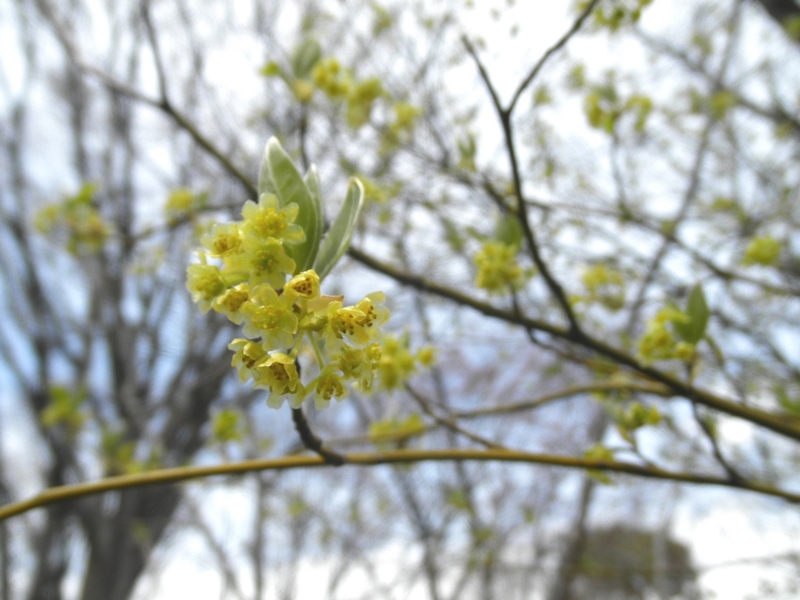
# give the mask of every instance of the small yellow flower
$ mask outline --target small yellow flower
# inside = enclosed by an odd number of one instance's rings
[[[314,300],[320,296],[320,278],[314,270],[307,270],[293,277],[284,287],[284,292],[289,302],[294,302],[295,299],[300,298],[307,300]]]
[[[593,291],[605,285],[621,285],[623,282],[622,274],[602,263],[585,268],[582,277],[583,284],[588,290]]]
[[[203,236],[200,241],[203,247],[207,249],[210,256],[217,257],[224,257],[239,252],[242,242],[242,233],[238,223],[230,223],[228,224],[216,224],[212,227],[211,231]]]
[[[411,131],[415,125],[415,121],[422,111],[413,105],[406,102],[396,102],[393,107],[395,113],[396,119],[390,126],[393,133],[397,134],[403,131]]]
[[[329,303],[326,312],[327,321],[322,332],[326,345],[329,350],[334,351],[341,347],[346,334],[353,335],[356,330],[357,325],[356,320],[361,314],[352,307],[342,307],[342,302],[337,300]]]
[[[201,262],[192,264],[187,269],[187,281],[186,286],[188,290],[192,295],[193,300],[198,306],[203,315],[211,308],[211,302],[225,291],[227,286],[218,267],[206,263],[206,259],[204,253],[199,253]]]
[[[341,376],[335,372],[335,367],[329,365],[322,370],[316,380],[316,385],[314,386],[315,394],[314,398],[315,402],[315,407],[320,410],[329,406],[331,398],[335,397],[337,401],[341,401],[349,396],[349,391],[342,381]]]
[[[250,287],[247,283],[243,283],[227,290],[221,295],[217,297],[211,302],[211,306],[215,311],[226,315],[230,321],[237,325],[243,323],[244,317],[239,311],[243,303],[249,300],[251,291]]]
[[[262,285],[253,289],[249,300],[242,304],[240,311],[244,318],[243,334],[251,338],[261,336],[269,348],[290,348],[294,343],[294,338],[298,325],[298,318],[272,288],[266,285]]]
[[[696,353],[696,349],[695,345],[682,341],[677,343],[674,353],[675,357],[676,358],[685,362],[691,362],[694,358]]]
[[[288,355],[277,352],[267,356],[254,367],[254,387],[269,390],[268,406],[272,408],[280,408],[288,395],[298,392],[298,385],[302,389],[294,360]]]
[[[666,320],[661,320],[656,317],[648,325],[647,330],[644,335],[640,338],[639,345],[639,354],[643,361],[648,364],[658,360],[668,360],[675,357],[676,340],[666,326]]]
[[[779,260],[781,249],[781,242],[769,236],[758,237],[751,240],[746,249],[742,261],[742,265],[755,265],[755,264],[767,266],[775,265]]]
[[[368,295],[355,306],[342,307],[342,302],[334,301],[327,306],[327,323],[323,332],[327,347],[334,351],[338,349],[345,337],[352,343],[358,346],[362,346],[368,343],[376,334],[379,326],[389,319],[389,312],[386,308],[379,306],[385,299],[384,293],[376,292]]]
[[[268,355],[261,344],[256,342],[240,338],[235,338],[227,347],[235,352],[232,361],[232,365],[237,371],[240,381],[243,383],[254,376],[253,369],[256,364]]]
[[[276,289],[282,288],[286,279],[286,275],[292,273],[295,268],[295,262],[286,254],[281,242],[274,238],[262,239],[250,237],[245,240],[242,246],[243,252],[230,257],[225,265],[232,272],[241,272],[248,273],[248,281],[252,287],[265,283]]]
[[[302,103],[306,103],[310,101],[313,96],[315,90],[311,83],[304,79],[296,79],[292,85],[292,89],[297,99]]]
[[[361,389],[365,391],[371,389],[373,378],[381,357],[381,350],[379,344],[373,343],[364,348],[359,348],[347,346],[343,346],[341,353],[335,358],[335,363],[341,372],[344,378],[351,380],[357,380]]]
[[[188,213],[193,207],[195,195],[191,190],[184,188],[179,188],[170,193],[165,206],[165,212],[178,215]]]
[[[346,96],[350,88],[349,82],[341,70],[341,64],[334,58],[331,57],[320,60],[314,67],[312,73],[312,78],[315,86],[320,89],[331,99],[338,99]]]
[[[610,310],[620,310],[624,305],[625,300],[624,285],[624,279],[622,273],[601,263],[585,268],[582,277],[582,281],[589,294],[584,298],[588,302],[598,302]]]
[[[245,203],[242,212],[244,219],[242,226],[242,231],[246,238],[252,235],[265,239],[270,238],[275,238],[291,244],[303,242],[305,238],[305,232],[299,225],[293,224],[300,210],[296,203],[291,203],[280,209],[277,197],[271,194],[261,194],[258,205],[250,200]]]
[[[429,347],[424,348],[418,352],[416,356],[412,354],[408,346],[408,339],[405,335],[401,338],[391,334],[386,334],[381,341],[381,353],[378,365],[378,372],[382,388],[386,390],[392,390],[400,388],[417,370],[417,363],[423,364],[421,358],[430,363],[434,360],[434,349]]]
[[[354,307],[365,315],[358,319],[358,324],[366,330],[371,339],[377,331],[377,328],[386,322],[390,316],[389,310],[381,306],[385,301],[385,295],[381,292],[374,292],[369,294]]]
[[[424,367],[429,367],[433,366],[436,362],[436,349],[431,346],[425,346],[418,351],[416,357],[417,362]]]
[[[514,246],[495,241],[485,242],[483,247],[475,256],[474,260],[478,270],[476,280],[476,286],[492,293],[508,293],[510,289],[521,289],[525,282],[526,274],[518,264],[516,258],[518,249]]]
[[[647,326],[649,327],[655,324],[666,324],[667,322],[688,323],[690,322],[690,317],[679,309],[673,306],[668,306],[659,310],[653,318],[652,323]]]

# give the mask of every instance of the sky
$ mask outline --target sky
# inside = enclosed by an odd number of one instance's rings
[[[691,546],[695,562],[701,566],[718,566],[705,572],[701,580],[702,586],[720,598],[736,600],[757,592],[757,575],[763,574],[765,567],[759,564],[741,565],[738,560],[766,556],[797,549],[800,518],[779,502],[716,490],[702,491],[694,502],[681,504],[673,520],[673,532]],[[476,2],[477,7],[464,10],[461,15],[467,35],[483,38],[486,42],[483,58],[495,78],[494,82],[502,97],[507,99],[531,61],[536,59],[572,24],[565,7],[567,3],[532,1],[519,3],[509,18],[495,19],[487,3]],[[183,534],[159,552],[161,568],[154,582],[143,579],[137,589],[137,600],[184,597],[205,598],[218,597],[219,583],[206,551],[192,534]],[[259,61],[247,42],[232,43],[213,58],[208,67],[221,88],[237,89],[243,79],[251,78]],[[24,418],[2,412],[4,403],[0,396],[0,439],[5,451],[12,456],[27,452]],[[239,514],[246,511],[247,504],[235,489],[205,497],[204,510],[210,514]],[[320,583],[325,579],[318,574],[328,566],[308,559],[303,563],[298,596],[299,600],[321,597]],[[66,185],[49,166],[56,161],[57,144],[52,144],[51,153],[36,167],[44,182],[52,178],[53,188]],[[657,2],[646,15],[644,24],[669,18],[674,6],[667,2]],[[11,55],[2,45],[13,43],[13,28],[0,19],[0,58]],[[495,131],[494,115],[488,112],[480,119],[489,147]],[[222,537],[240,528],[245,524],[229,519],[215,522]],[[643,60],[610,42],[608,51],[626,61]],[[4,60],[3,67],[14,85],[13,61]],[[392,552],[398,551],[389,545],[383,551],[388,569],[392,563]],[[583,42],[576,40],[569,51],[580,55]],[[474,79],[465,76],[463,85],[474,85]],[[516,37],[510,34],[515,24],[519,27]],[[595,59],[602,63],[608,58],[599,54]],[[364,584],[354,581],[350,585],[357,587]],[[75,579],[68,585],[75,589]],[[526,52],[518,50],[524,44]],[[454,90],[460,84],[454,80]]]

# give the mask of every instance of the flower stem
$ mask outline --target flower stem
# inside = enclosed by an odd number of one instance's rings
[[[313,334],[314,333],[309,333],[308,337],[315,354],[318,365],[320,371],[324,368],[326,364],[324,359],[320,348],[316,339]]]

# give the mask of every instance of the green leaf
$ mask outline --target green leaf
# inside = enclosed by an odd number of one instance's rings
[[[241,416],[239,412],[229,409],[224,409],[215,416],[212,422],[212,430],[214,440],[220,443],[235,441],[242,439],[242,433],[240,425]]]
[[[313,267],[321,279],[325,277],[346,251],[352,237],[358,217],[364,201],[364,187],[358,179],[352,178],[349,183],[347,194],[339,213],[321,245]]]
[[[259,180],[259,189],[271,187],[278,198],[280,206],[284,207],[291,203],[296,203],[300,209],[295,223],[304,229],[307,238],[304,242],[286,247],[286,253],[296,262],[296,272],[301,272],[310,268],[316,257],[322,232],[322,222],[319,203],[315,201],[299,172],[276,138],[272,136],[267,144]],[[265,162],[268,176],[263,176]],[[271,184],[264,184],[267,179]]]
[[[321,196],[321,188],[318,171],[313,163],[304,177],[304,182],[309,192],[317,219],[317,228],[321,235],[323,231],[324,223]]]
[[[294,48],[291,58],[291,66],[294,76],[298,79],[308,79],[313,68],[320,59],[322,53],[320,45],[316,40],[310,39],[306,39]]]
[[[688,343],[692,344],[696,344],[704,337],[710,314],[701,285],[697,284],[693,288],[688,299],[685,314],[689,318],[689,322],[680,322],[673,320],[672,325],[675,333]]]
[[[93,197],[99,186],[95,183],[85,183],[77,194],[67,200],[66,204],[70,206],[79,206],[83,205],[87,206],[91,206]]]
[[[447,503],[451,506],[457,509],[469,512],[471,510],[469,500],[464,492],[457,490],[450,490],[447,495]]]
[[[283,76],[283,72],[281,68],[276,61],[270,61],[265,64],[265,66],[258,72],[262,75],[266,77]]]
[[[267,147],[265,149],[259,170],[257,187],[259,196],[262,194],[272,194],[277,196],[277,193],[272,182],[270,174],[270,167],[268,157]]]
[[[779,404],[784,410],[793,415],[800,415],[800,398],[791,398],[785,387],[783,386],[776,385],[774,390]]]
[[[518,218],[512,214],[507,214],[500,219],[497,226],[496,236],[497,240],[503,242],[509,246],[518,248],[522,245],[523,231]]]

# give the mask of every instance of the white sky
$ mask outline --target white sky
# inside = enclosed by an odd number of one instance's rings
[[[681,503],[674,522],[675,536],[691,546],[695,563],[700,566],[716,565],[745,558],[767,556],[798,549],[800,517],[784,503],[738,494],[712,490],[698,493],[695,503]],[[482,56],[503,99],[507,100],[525,71],[571,24],[570,2],[520,1],[511,19],[493,19],[487,3],[477,2],[478,7],[464,10],[462,16],[466,31],[474,38],[476,31],[487,42]],[[204,548],[191,534],[185,534],[157,554],[164,560],[155,587],[145,578],[140,582],[136,599],[218,598],[221,589],[217,573]],[[701,577],[702,588],[722,599],[741,600],[757,592],[758,577],[766,572],[763,566],[733,566],[710,570]],[[249,60],[238,60],[236,47],[230,46],[231,60],[223,60],[220,54],[208,65],[220,86],[240,87],[242,78],[253,78],[254,53],[248,52]],[[0,439],[5,455],[13,457],[28,451],[24,423],[16,416],[2,411],[6,403],[0,396]],[[327,565],[306,560],[298,584],[298,600],[323,598],[326,578],[321,575]],[[204,507],[207,514],[239,515],[248,513],[247,503],[237,490],[215,494],[205,498]],[[661,1],[646,13],[644,24],[667,18],[678,5]],[[12,55],[4,49],[4,44],[14,44],[14,26],[0,19],[0,58]],[[228,535],[242,524],[225,520],[210,519],[220,535]],[[9,85],[16,86],[13,62],[5,61],[2,66],[10,77]],[[488,131],[497,132],[493,114],[486,114],[483,120]],[[387,568],[391,568],[393,547],[389,546],[382,552]],[[580,56],[583,42],[579,40],[569,46],[571,52]],[[514,22],[520,25],[515,39],[508,34]],[[641,59],[623,51],[627,62]],[[353,590],[366,584],[352,581]],[[595,59],[604,63],[608,56],[598,55]],[[486,140],[497,133],[482,133]],[[41,173],[45,181],[51,171]],[[49,166],[52,161],[46,160],[39,164]]]

